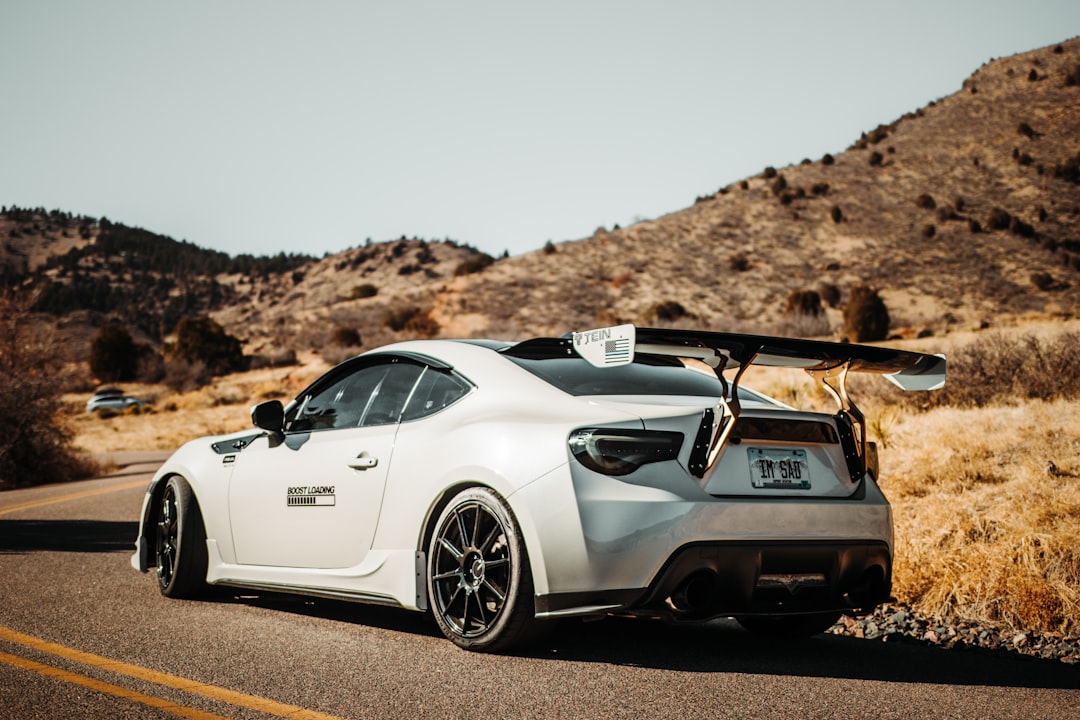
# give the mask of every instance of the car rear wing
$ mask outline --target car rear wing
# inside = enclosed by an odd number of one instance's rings
[[[633,362],[637,353],[696,359],[711,367],[723,385],[725,393],[714,410],[706,412],[696,445],[691,470],[700,477],[713,464],[732,430],[740,413],[738,385],[745,371],[753,365],[802,369],[822,385],[838,404],[837,420],[852,476],[861,476],[872,463],[869,458],[864,416],[850,398],[847,388],[848,372],[879,373],[905,391],[934,390],[943,387],[946,379],[946,357],[875,346],[744,334],[671,329],[637,328],[631,324],[573,333],[570,338],[574,352],[596,367],[615,367]],[[735,369],[733,379],[729,381],[723,373]]]

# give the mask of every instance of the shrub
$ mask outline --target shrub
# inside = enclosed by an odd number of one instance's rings
[[[774,195],[779,195],[789,186],[783,174],[778,174],[775,178],[771,186],[772,191]]]
[[[928,224],[922,228],[922,235],[928,239],[933,238],[936,234],[936,226],[932,224]]]
[[[731,254],[728,259],[730,268],[734,271],[739,272],[744,272],[750,269],[751,264],[749,258],[741,252]]]
[[[1039,272],[1035,272],[1030,275],[1030,280],[1032,284],[1040,290],[1045,291],[1052,289],[1055,283],[1053,278],[1049,273]]]
[[[974,234],[982,232],[982,227],[980,222],[974,219],[969,219],[968,223],[970,232]]]
[[[821,297],[816,290],[793,290],[787,296],[787,300],[784,304],[784,315],[812,315],[815,317],[826,311],[821,306]]]
[[[819,182],[812,185],[811,190],[812,194],[819,196],[827,194],[830,188],[829,183]]]
[[[766,179],[771,179],[777,176],[777,170],[771,166],[767,166],[763,172],[763,177]]]
[[[1014,216],[1010,219],[1009,226],[1010,232],[1021,237],[1032,238],[1035,236],[1035,231],[1033,226]]]
[[[384,316],[384,325],[397,332],[405,331],[423,337],[431,337],[439,333],[440,327],[436,321],[430,317],[429,313],[416,306],[409,306],[401,308],[387,310]]]
[[[674,321],[686,317],[688,314],[684,307],[676,301],[670,300],[657,303],[651,307],[647,315],[653,319],[663,321]]]
[[[998,333],[987,334],[953,351],[949,357],[949,380],[942,390],[932,393],[902,393],[903,401],[929,406],[981,407],[993,403],[1010,403],[1019,398],[1050,400],[1060,399],[1070,400],[1080,397],[1080,363],[1075,363],[1075,349],[1080,346],[1080,333],[1062,332],[1049,338],[1039,338],[1033,335],[1009,336]]]
[[[420,307],[412,306],[397,308],[392,308],[385,311],[383,318],[384,325],[396,332],[401,332],[412,317],[420,312]]]
[[[546,255],[550,255],[556,253],[557,249],[554,243],[550,240],[548,240],[543,247],[543,253]]]
[[[1077,155],[1062,162],[1055,165],[1054,177],[1075,183],[1080,184],[1080,152]]]
[[[915,204],[919,207],[925,209],[936,209],[936,203],[933,197],[927,193],[923,193],[915,199]]]
[[[883,301],[875,290],[864,284],[860,284],[853,287],[849,293],[848,300],[843,310],[843,317],[846,336],[853,342],[872,342],[886,339],[890,323],[889,313]]]
[[[343,327],[337,327],[331,334],[330,342],[337,347],[361,347],[361,335],[355,328]]]
[[[404,329],[408,332],[420,337],[434,337],[441,329],[439,324],[426,312],[414,314],[406,323]]]
[[[156,383],[161,381],[165,372],[164,360],[161,354],[148,344],[139,342],[136,346],[137,367],[136,379],[145,383]]]
[[[823,314],[824,310],[822,306],[821,297],[816,290],[794,290],[790,292],[786,300],[783,312],[785,316],[803,315],[816,317]]]
[[[91,371],[101,382],[119,382],[130,381],[135,378],[138,367],[138,355],[135,343],[127,329],[118,323],[107,323],[99,331],[90,345],[89,365]]]
[[[354,286],[351,292],[351,299],[361,299],[373,297],[378,294],[378,288],[374,285],[370,283],[366,283]]]
[[[992,230],[1003,230],[1008,229],[1011,219],[1011,215],[1006,211],[1000,208],[993,208],[986,222],[987,227]]]
[[[741,190],[745,190],[749,189],[749,183],[747,180],[743,180],[739,183]]]
[[[182,318],[176,329],[176,343],[172,352],[175,357],[190,364],[202,363],[210,375],[219,375],[244,369],[244,358],[239,339],[227,333],[222,326],[207,316]]]
[[[836,223],[841,223],[844,218],[843,213],[840,207],[835,204],[831,209],[830,213],[832,220]]]
[[[0,489],[70,481],[91,475],[96,469],[93,463],[77,455],[70,445],[72,433],[61,420],[59,360],[61,350],[50,336],[39,333],[32,324],[30,310],[35,299],[6,292],[0,294]]]
[[[1030,139],[1036,139],[1042,135],[1036,131],[1026,122],[1021,122],[1017,127],[1017,133]]]
[[[1071,87],[1080,86],[1080,64],[1078,64],[1070,71],[1066,75],[1065,85]]]
[[[835,160],[831,154],[826,153],[822,158],[822,164],[826,166],[830,166],[834,164]]]
[[[947,206],[943,206],[938,208],[936,212],[937,219],[942,222],[957,220],[962,219],[956,212]]]
[[[830,283],[822,283],[819,287],[818,291],[821,298],[829,307],[834,308],[839,306],[841,298],[841,291],[837,285]]]
[[[460,263],[455,269],[454,276],[461,276],[480,272],[489,266],[494,263],[494,258],[486,253],[478,252]]]
[[[877,151],[873,151],[869,157],[869,164],[872,166],[880,166],[884,159],[882,154]]]

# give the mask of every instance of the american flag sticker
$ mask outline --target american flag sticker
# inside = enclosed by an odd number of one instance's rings
[[[615,367],[633,362],[636,332],[632,324],[573,333],[573,347],[582,358],[595,367]]]
[[[629,338],[624,337],[605,341],[605,347],[604,358],[605,364],[615,364],[628,362],[630,358],[631,344]]]

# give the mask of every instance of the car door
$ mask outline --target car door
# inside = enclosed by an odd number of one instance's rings
[[[286,413],[284,438],[262,438],[236,457],[229,490],[229,509],[236,559],[239,564],[302,568],[342,568],[360,565],[371,546],[377,525],[401,411],[424,367],[421,363],[388,355],[347,363],[324,376],[294,402]]]

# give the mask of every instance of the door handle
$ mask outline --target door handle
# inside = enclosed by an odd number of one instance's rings
[[[376,467],[378,463],[378,458],[367,456],[366,453],[362,453],[354,462],[349,464],[349,467],[356,470],[364,470]]]

